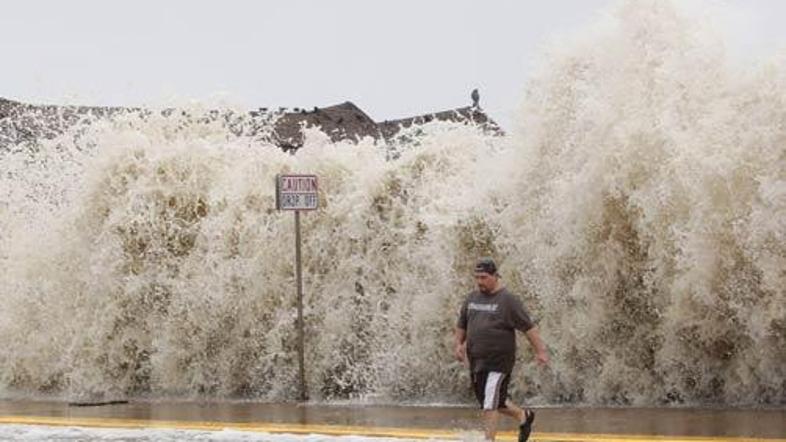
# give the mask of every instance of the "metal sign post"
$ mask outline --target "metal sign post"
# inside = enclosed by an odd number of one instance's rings
[[[299,401],[306,401],[308,397],[305,376],[305,345],[303,313],[302,259],[301,246],[300,210],[314,210],[318,208],[318,188],[316,175],[278,175],[276,179],[276,204],[278,210],[293,210],[295,217],[295,247],[297,302],[297,321],[296,325],[298,336],[298,365],[299,387]]]
[[[306,401],[308,398],[305,377],[305,343],[304,332],[303,309],[302,263],[301,246],[300,211],[296,209],[295,214],[296,268],[297,304],[297,319],[298,347],[298,363],[299,385],[299,401]]]

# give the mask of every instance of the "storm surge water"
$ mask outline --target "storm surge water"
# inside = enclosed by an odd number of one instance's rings
[[[294,399],[297,390],[293,215],[275,211],[274,175],[287,172],[316,173],[320,180],[320,210],[303,215],[307,378],[312,400],[344,399],[383,402],[469,402],[467,370],[453,360],[451,335],[459,303],[472,287],[472,262],[482,253],[497,257],[504,283],[528,304],[553,355],[550,368],[536,368],[523,338],[512,397],[542,404],[666,404],[783,405],[786,401],[786,65],[776,60],[745,71],[729,63],[718,38],[666,1],[623,2],[614,17],[572,41],[553,46],[529,82],[512,132],[503,137],[488,136],[476,127],[445,123],[427,124],[394,149],[374,142],[333,143],[317,130],[308,131],[305,146],[292,156],[215,120],[130,113],[99,121],[34,145],[14,145],[0,152],[0,389],[4,394],[216,398],[243,397],[274,401]]]

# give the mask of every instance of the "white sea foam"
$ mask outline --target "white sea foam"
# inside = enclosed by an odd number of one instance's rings
[[[328,436],[315,434],[305,435],[281,434],[273,434],[231,430],[211,431],[156,429],[116,429],[94,428],[33,426],[23,425],[0,425],[0,440],[27,441],[78,441],[82,442],[105,441],[140,441],[173,442],[185,440],[212,441],[295,442],[357,442],[362,441],[385,442],[406,442],[406,439],[357,436]]]

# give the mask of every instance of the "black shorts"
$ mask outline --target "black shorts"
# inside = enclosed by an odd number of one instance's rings
[[[508,385],[510,377],[508,373],[480,371],[471,374],[471,379],[475,395],[480,405],[483,410],[494,410],[506,407]]]

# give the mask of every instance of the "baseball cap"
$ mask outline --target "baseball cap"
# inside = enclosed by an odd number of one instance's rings
[[[478,259],[475,265],[475,273],[487,273],[491,275],[497,275],[497,267],[495,261],[490,257],[482,257]]]

